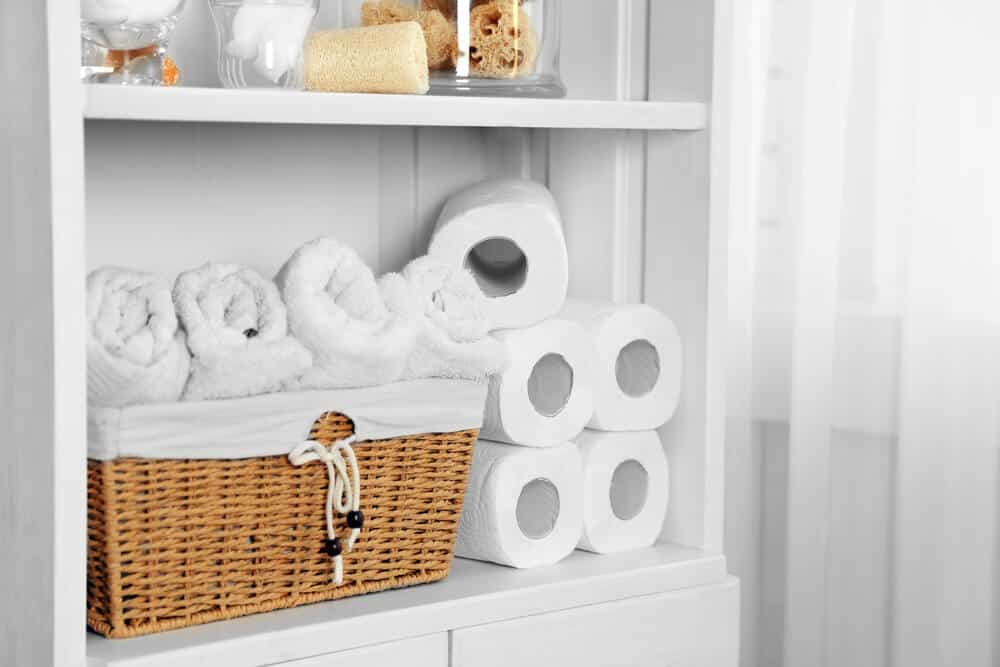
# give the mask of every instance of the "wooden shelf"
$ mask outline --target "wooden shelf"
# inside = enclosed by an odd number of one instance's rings
[[[721,582],[727,579],[724,557],[665,544],[631,553],[603,556],[579,552],[555,566],[533,570],[517,570],[456,558],[449,579],[439,583],[306,606],[133,639],[111,641],[89,633],[87,645],[88,667],[164,667],[187,664],[242,666],[279,663],[389,641],[399,640],[509,619]]]
[[[85,119],[226,123],[256,123],[391,126],[445,126],[660,130],[700,130],[706,126],[707,111],[704,104],[689,102],[626,102],[565,99],[557,100],[530,99],[310,93],[268,90],[233,90],[206,88],[154,88],[101,85],[85,85]]]

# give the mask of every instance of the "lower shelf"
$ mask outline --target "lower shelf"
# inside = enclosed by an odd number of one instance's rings
[[[301,607],[128,640],[108,640],[92,634],[87,637],[88,667],[164,667],[191,664],[239,666],[266,665],[370,645],[537,614],[716,583],[727,577],[724,557],[665,543],[646,550],[607,556],[578,552],[556,566],[524,571],[456,558],[449,578],[440,583]]]

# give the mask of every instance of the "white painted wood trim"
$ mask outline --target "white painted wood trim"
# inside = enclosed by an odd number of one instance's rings
[[[8,445],[0,472],[0,532],[3,548],[0,554],[0,664],[77,667],[84,663],[86,458],[85,371],[84,324],[83,131],[80,113],[78,5],[54,1],[0,4],[0,79],[6,88],[0,101],[4,120],[0,133],[0,217],[2,221],[0,248],[0,302],[5,324],[0,333],[0,440]]]
[[[725,248],[714,248],[716,270],[710,277],[710,290],[717,289],[718,280],[725,280],[725,292],[713,296],[727,305],[726,313],[711,309],[709,331],[726,339],[713,341],[708,348],[718,350],[708,376],[725,389],[724,403],[715,418],[726,425],[724,434],[710,430],[709,441],[724,440],[725,469],[718,474],[725,480],[725,497],[723,501],[724,549],[732,573],[742,577],[740,639],[741,664],[751,667],[756,661],[759,629],[761,552],[759,545],[762,505],[759,487],[762,457],[753,416],[753,323],[756,274],[759,178],[765,121],[766,82],[770,56],[772,0],[716,0],[711,176],[713,233],[724,235]]]
[[[584,129],[699,130],[706,126],[706,105],[696,102],[666,102],[579,100],[574,99],[548,100],[516,98],[471,98],[393,95],[333,94],[263,90],[232,90],[208,88],[147,88],[89,84],[85,88],[85,116],[89,119],[112,119],[158,121],[343,125],[575,128]]]
[[[797,87],[802,95],[798,164],[799,182],[788,184],[796,194],[795,217],[798,228],[798,240],[790,420],[788,475],[784,653],[785,664],[800,667],[823,667],[825,660],[830,483],[829,474],[833,375],[838,297],[838,272],[848,110],[855,9],[855,0],[831,3],[826,0],[812,0],[798,9],[803,12],[801,49],[806,65],[799,70],[801,78]]]

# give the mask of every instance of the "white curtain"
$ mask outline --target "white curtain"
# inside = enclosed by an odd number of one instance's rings
[[[728,9],[738,48],[723,68],[735,118],[729,132],[730,307],[726,547],[732,570],[743,579],[743,667],[993,667],[1000,664],[1000,214],[1000,3],[996,0],[735,0]]]

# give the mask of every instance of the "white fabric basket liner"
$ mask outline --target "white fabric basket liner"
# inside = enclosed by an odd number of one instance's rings
[[[158,404],[118,408],[89,408],[88,413],[88,458],[103,461],[119,458],[175,459],[237,459],[285,455],[308,438],[316,419],[328,412],[342,413],[353,420],[358,441],[387,439],[429,433],[444,433],[480,428],[488,385],[471,381],[434,379],[403,382],[370,388],[273,394],[245,399]]]

